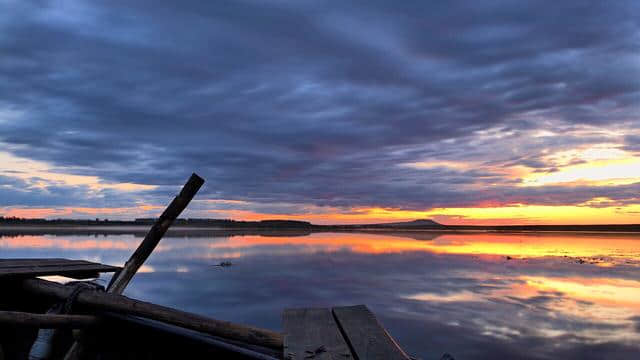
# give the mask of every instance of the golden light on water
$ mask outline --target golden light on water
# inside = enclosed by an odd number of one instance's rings
[[[640,255],[639,240],[636,235],[614,234],[557,234],[513,233],[509,234],[493,233],[466,233],[456,234],[419,231],[415,232],[407,231],[393,234],[349,233],[317,233],[301,236],[269,236],[249,235],[227,236],[211,241],[207,238],[194,238],[186,242],[170,236],[159,245],[156,252],[168,252],[186,248],[201,248],[207,251],[220,250],[235,250],[241,255],[243,249],[278,247],[292,247],[295,252],[332,252],[346,250],[357,253],[370,254],[399,253],[418,251],[439,254],[448,254],[490,256],[510,257],[514,259],[530,259],[546,257],[563,257],[592,259],[594,265],[605,267],[623,259],[628,260],[630,264],[640,265]],[[81,238],[70,236],[21,235],[14,237],[5,236],[0,238],[0,248],[46,248],[76,250],[96,249],[111,250],[134,250],[141,238],[126,235],[90,238]]]
[[[524,299],[542,294],[553,294],[559,301],[566,299],[595,303],[609,307],[621,307],[640,312],[640,282],[632,280],[605,278],[565,277],[521,276],[515,279],[522,282],[514,281],[512,285],[504,288],[497,288],[485,293],[480,293],[464,290],[458,292],[442,294],[425,292],[406,296],[406,298],[423,301],[446,302],[473,301],[489,301],[493,298],[509,295],[517,298]],[[555,308],[563,307],[563,312],[573,312],[569,305],[556,303],[551,305]]]
[[[584,301],[593,302],[603,305],[628,308],[640,311],[640,282],[632,280],[605,278],[592,278],[578,277],[562,278],[550,277],[531,276],[521,278],[526,281],[527,286],[533,287],[539,291],[555,291],[560,292],[568,297]]]
[[[106,238],[83,238],[79,239],[71,237],[55,236],[25,235],[10,237],[8,236],[0,237],[0,248],[5,248],[9,249],[13,248],[46,249],[84,250],[92,250],[96,249],[109,250],[133,250],[137,247],[137,243],[124,240],[114,240]]]
[[[487,233],[470,235],[462,234],[443,235],[429,242],[429,248],[436,252],[460,254],[477,254],[511,256],[524,258],[550,256],[589,257],[609,256],[640,259],[640,251],[638,247],[638,240],[637,236],[611,235],[605,235],[583,236],[566,234],[501,234]]]
[[[262,246],[270,246],[274,247],[295,246],[297,251],[306,252],[315,252],[319,251],[330,252],[345,250],[358,253],[373,254],[396,253],[419,251],[441,254],[475,255],[480,256],[499,256],[498,261],[503,261],[508,256],[515,260],[551,257],[566,257],[573,262],[584,258],[593,265],[605,267],[624,262],[631,266],[640,266],[639,238],[632,235],[604,235],[600,236],[552,234],[539,235],[533,234],[437,234],[426,232],[408,233],[396,236],[371,234],[321,233],[298,237],[238,236],[229,237],[224,241],[213,242],[206,245],[210,249],[233,249],[238,250]],[[433,236],[432,240],[417,240],[411,237],[426,238]]]

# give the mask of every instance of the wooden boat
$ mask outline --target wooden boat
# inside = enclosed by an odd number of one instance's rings
[[[140,245],[122,268],[80,260],[54,259],[0,259],[0,359],[144,359],[185,358],[318,360],[323,359],[410,359],[364,305],[328,308],[286,309],[283,313],[283,333],[214,319],[122,296],[123,290],[154,249],[171,224],[186,207],[204,181],[194,173],[178,196],[171,203],[152,227]],[[109,272],[115,273],[106,290],[87,280]],[[62,284],[38,278],[47,274],[86,280]]]
[[[84,353],[78,354],[78,358],[104,359],[202,357],[214,357],[234,359],[280,359],[283,335],[275,332],[212,319],[115,294],[111,294],[82,282],[73,282],[66,285],[31,277],[38,274],[84,277],[88,271],[113,271],[118,269],[106,265],[61,259],[0,259],[0,285],[3,289],[0,301],[0,344],[2,359],[52,358],[62,360],[74,341],[81,340]],[[47,355],[34,356],[34,345],[37,341],[39,329],[57,329]],[[57,313],[46,313],[57,305],[61,305]],[[81,270],[77,263],[83,263]]]

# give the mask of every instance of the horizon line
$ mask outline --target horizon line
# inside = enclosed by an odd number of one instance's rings
[[[416,228],[432,226],[442,226],[459,228],[472,227],[484,228],[497,227],[503,228],[524,227],[532,228],[539,227],[587,227],[596,226],[600,227],[613,226],[640,226],[640,223],[612,223],[590,224],[500,224],[493,225],[487,224],[445,224],[432,219],[418,219],[403,221],[341,224],[316,224],[310,221],[283,218],[279,218],[255,220],[241,220],[229,218],[177,218],[176,221],[219,221],[236,222],[253,223],[280,222],[286,222],[306,224],[319,227],[346,226],[362,227],[365,226],[396,225],[401,226],[404,224],[408,225],[420,221],[429,221],[434,223],[434,225],[415,225],[410,227]],[[35,222],[39,221],[46,222],[66,221],[73,222],[91,222],[95,223],[122,222],[140,223],[157,219],[157,217],[127,219],[91,218],[51,218],[53,219],[41,218],[5,217],[0,215],[0,224],[5,223],[9,220],[24,222]]]

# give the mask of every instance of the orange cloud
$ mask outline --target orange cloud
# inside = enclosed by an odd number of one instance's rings
[[[146,190],[151,190],[156,188],[156,186],[143,184],[107,182],[96,176],[89,176],[64,173],[53,169],[47,163],[13,155],[7,152],[0,151],[0,171],[13,171],[12,176],[19,179],[28,180],[36,178],[40,179],[31,185],[43,188],[51,184],[72,186],[83,185],[88,187],[91,191],[96,192],[105,189],[111,189],[126,192]]]

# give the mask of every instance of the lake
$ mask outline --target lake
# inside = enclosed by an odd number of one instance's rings
[[[380,233],[262,233],[244,234],[221,231],[178,231],[168,233],[126,291],[128,296],[217,318],[277,330],[281,330],[280,315],[284,308],[341,305],[366,304],[408,353],[422,359],[438,359],[445,351],[459,359],[635,359],[640,349],[640,236],[632,234],[548,233],[456,233],[410,232]],[[31,229],[27,231],[2,232],[0,236],[0,257],[59,257],[88,260],[121,266],[143,238],[144,231],[116,230],[63,232]],[[213,266],[228,260],[234,265],[227,267]]]

